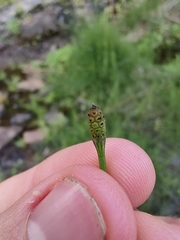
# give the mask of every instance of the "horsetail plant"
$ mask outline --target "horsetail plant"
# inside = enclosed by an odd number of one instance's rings
[[[105,170],[103,171],[107,172],[106,162],[105,155],[105,151],[106,133],[106,127],[105,120],[104,116],[102,112],[96,105],[92,104],[92,106],[88,114],[89,126],[92,139],[93,143],[94,143],[98,156],[99,163],[100,169]]]

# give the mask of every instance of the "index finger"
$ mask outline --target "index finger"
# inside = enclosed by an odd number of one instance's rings
[[[119,183],[126,193],[130,200],[134,208],[135,208],[142,204],[149,196],[153,189],[155,181],[155,171],[152,162],[147,154],[138,146],[132,142],[124,139],[112,138],[108,138],[106,145],[106,154],[108,174],[109,174]],[[27,171],[8,179],[0,184],[0,205],[1,207],[0,212],[2,212],[33,187],[52,174],[69,166],[80,164],[86,164],[96,166],[98,167],[98,163],[97,154],[92,142],[90,141],[69,147],[58,152],[49,157],[44,161]]]

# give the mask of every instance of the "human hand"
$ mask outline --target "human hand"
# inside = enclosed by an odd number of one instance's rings
[[[10,240],[25,239],[32,240],[36,239],[41,240],[54,240],[58,239],[67,240],[99,240],[103,239],[110,240],[157,240],[161,239],[166,240],[173,240],[180,239],[180,219],[156,217],[146,213],[136,210],[136,208],[146,201],[153,189],[155,181],[155,173],[153,165],[147,154],[139,147],[135,144],[127,140],[111,138],[107,139],[106,150],[106,154],[108,174],[98,168],[97,153],[91,141],[73,146],[60,151],[51,156],[36,166],[29,170],[4,181],[0,185],[0,239],[5,240]]]

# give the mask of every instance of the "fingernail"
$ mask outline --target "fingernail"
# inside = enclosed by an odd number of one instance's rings
[[[27,240],[35,240],[39,239],[44,240],[60,240],[58,239],[67,240],[100,240],[105,238],[106,228],[101,212],[97,204],[87,190],[85,186],[76,180],[70,178],[66,178],[53,189],[39,204],[33,211],[28,220],[27,227]]]

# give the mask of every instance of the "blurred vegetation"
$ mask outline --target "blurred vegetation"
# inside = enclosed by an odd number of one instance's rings
[[[139,24],[151,23],[151,25],[154,21],[154,19],[152,17],[152,13],[156,13],[157,10],[160,4],[161,4],[166,1],[164,0],[153,0],[149,1],[145,0],[141,1],[142,0],[134,0],[130,1],[124,1],[124,4],[122,4],[121,2],[123,14],[124,12],[123,25],[127,28],[132,28]]]
[[[0,8],[7,5],[17,1],[18,0],[0,0]]]
[[[106,118],[108,137],[119,137],[128,139],[140,145],[150,156],[155,166],[157,175],[157,181],[154,191],[149,199],[141,208],[146,211],[155,214],[180,215],[180,191],[179,184],[180,178],[179,174],[180,166],[180,106],[179,102],[180,90],[180,73],[179,69],[180,61],[180,25],[160,21],[158,17],[151,19],[152,14],[163,1],[118,1],[118,11],[114,13],[113,7],[103,12],[101,16],[95,17],[89,21],[78,24],[73,34],[73,42],[62,48],[49,53],[45,61],[38,63],[37,67],[42,69],[46,83],[45,89],[38,94],[30,96],[30,104],[22,103],[23,107],[34,113],[37,119],[32,123],[42,128],[46,133],[46,140],[42,148],[48,147],[52,152],[76,143],[89,140],[90,136],[87,121],[87,113],[93,101],[102,109]],[[44,121],[44,116],[47,111],[47,105],[49,109],[57,109],[62,113],[59,121],[48,126]],[[133,43],[128,41],[126,34],[135,30],[141,23],[145,24],[145,34],[137,41]]]
[[[180,197],[179,188],[178,183],[180,179],[178,174],[180,165],[179,158],[175,161],[175,154],[179,155],[180,139],[180,130],[178,126],[180,119],[180,108],[178,99],[180,95],[180,72],[178,66],[180,63],[177,50],[177,57],[172,58],[171,54],[162,59],[160,53],[155,49],[160,49],[166,41],[170,48],[175,42],[170,40],[177,36],[178,31],[173,31],[170,27],[170,32],[169,41],[163,38],[162,29],[149,33],[139,42],[135,44],[129,43],[125,40],[120,31],[117,31],[118,26],[115,26],[104,19],[96,19],[96,20],[78,30],[74,44],[66,47],[48,55],[46,63],[50,70],[46,76],[48,82],[53,88],[53,102],[63,110],[65,107],[69,122],[57,131],[57,127],[49,129],[49,136],[47,140],[48,145],[65,147],[88,139],[89,135],[86,119],[86,115],[91,102],[94,102],[102,108],[106,117],[108,137],[109,136],[126,138],[135,142],[139,145],[150,155],[156,168],[157,174],[157,185],[153,194],[149,200],[142,208],[146,210],[158,214],[167,214]],[[180,205],[174,210],[174,213],[179,213]],[[159,65],[157,65],[157,58],[159,58]],[[57,132],[61,133],[59,138]]]
[[[20,20],[16,19],[14,19],[8,23],[8,28],[10,32],[16,35],[18,35],[20,31]]]

